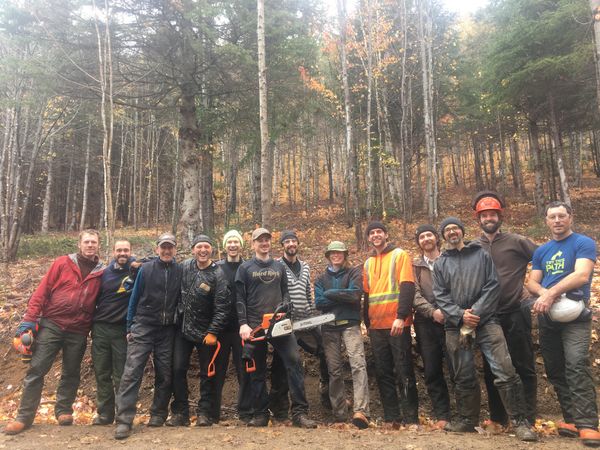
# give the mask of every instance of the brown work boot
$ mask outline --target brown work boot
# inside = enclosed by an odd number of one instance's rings
[[[3,430],[4,434],[11,435],[15,435],[20,433],[30,427],[26,424],[17,420],[8,423]]]
[[[353,425],[360,429],[367,429],[369,426],[369,421],[367,417],[361,412],[355,412],[353,416],[352,421]]]
[[[560,436],[573,438],[577,437],[579,433],[575,425],[571,423],[562,422],[558,422],[557,425],[557,429],[558,433]]]
[[[579,437],[583,445],[591,447],[600,447],[600,433],[598,430],[587,428],[583,428],[579,430]]]
[[[62,414],[57,417],[58,424],[61,426],[69,426],[73,424],[73,416],[70,414]]]

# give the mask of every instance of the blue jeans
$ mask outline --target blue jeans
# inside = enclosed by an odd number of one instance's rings
[[[476,330],[474,345],[478,345],[482,353],[488,362],[494,377],[494,384],[500,393],[504,405],[511,418],[518,419],[523,417],[523,401],[511,401],[516,397],[523,398],[521,381],[512,364],[512,363],[502,328],[496,323],[488,323],[479,326]],[[446,344],[455,375],[457,412],[462,419],[474,425],[478,424],[480,409],[480,390],[474,358],[474,348],[461,346],[459,342],[460,331],[456,329],[447,329],[446,334]]]
[[[269,341],[280,357],[286,370],[291,400],[292,417],[295,418],[308,413],[308,404],[306,399],[304,383],[304,373],[299,354],[299,348],[294,334],[275,338]],[[249,373],[245,373],[240,388],[240,404],[252,407],[252,417],[269,416],[269,398],[266,386],[267,354],[268,346],[266,341],[257,341],[255,345],[253,356],[256,366],[256,371]]]
[[[546,373],[555,390],[561,407],[564,420],[569,423],[573,423],[579,428],[587,428],[598,429],[598,415],[595,386],[589,367],[589,351],[591,331],[591,321],[560,323],[550,321],[544,316],[540,315],[538,320],[540,345],[545,367]]]

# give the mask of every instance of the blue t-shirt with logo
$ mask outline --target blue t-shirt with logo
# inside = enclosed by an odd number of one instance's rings
[[[541,270],[543,274],[541,284],[544,288],[548,288],[554,285],[574,271],[575,264],[576,260],[584,258],[596,262],[596,245],[594,240],[584,235],[576,233],[572,233],[571,235],[560,241],[552,240],[536,249],[532,258],[532,270]],[[590,288],[593,274],[591,274],[588,282],[581,287],[586,300],[590,298]]]

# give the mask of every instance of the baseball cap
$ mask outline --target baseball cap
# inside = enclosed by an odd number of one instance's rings
[[[272,236],[269,230],[265,228],[256,228],[252,233],[252,239],[253,241],[266,234],[267,235],[270,237]]]
[[[177,245],[176,238],[173,234],[169,233],[164,233],[159,236],[159,237],[156,242],[158,246],[162,245],[164,243],[168,243],[174,246],[176,246]]]

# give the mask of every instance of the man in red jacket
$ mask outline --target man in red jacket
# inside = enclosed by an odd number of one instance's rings
[[[55,415],[60,426],[73,424],[72,407],[80,381],[80,366],[86,347],[87,336],[91,328],[96,299],[100,290],[101,277],[104,267],[98,258],[99,242],[99,232],[88,229],[79,234],[78,253],[62,256],[56,259],[29,300],[23,320],[17,329],[16,336],[20,336],[30,330],[34,333],[35,339],[31,363],[24,380],[22,397],[16,420],[9,423],[4,430],[5,434],[18,434],[32,425],[41,397],[44,380],[58,353],[62,350],[62,372],[56,395]]]

